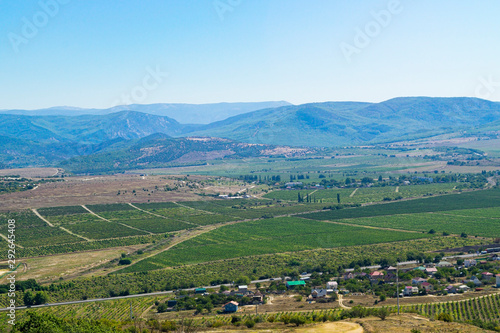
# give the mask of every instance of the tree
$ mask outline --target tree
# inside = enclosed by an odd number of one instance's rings
[[[26,291],[23,297],[23,300],[25,305],[28,306],[34,305],[34,297],[32,292],[31,291]]]
[[[381,320],[385,320],[386,318],[390,313],[390,311],[385,307],[381,307],[383,308],[379,308],[376,314]]]
[[[341,199],[340,200],[340,195],[338,192],[337,195],[337,201],[340,205]]]
[[[34,297],[33,301],[35,305],[39,305],[44,304],[48,302],[48,297],[45,292],[37,292],[35,296]]]
[[[361,181],[362,183],[363,184],[367,184],[372,183],[373,179],[369,177],[364,177],[364,179],[363,177]]]

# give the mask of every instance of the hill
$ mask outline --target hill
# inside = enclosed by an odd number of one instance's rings
[[[181,123],[202,124],[207,124],[225,119],[229,117],[262,109],[279,107],[292,104],[285,101],[272,101],[268,102],[228,103],[194,104],[174,103],[138,104],[125,105],[117,106],[105,109],[95,109],[68,107],[64,106],[33,110],[22,110],[18,109],[12,110],[0,110],[0,114],[10,114],[34,116],[68,116],[91,115],[104,115],[124,111],[135,111],[160,116],[165,116],[172,118]]]
[[[500,104],[475,98],[451,98],[405,97],[393,99],[379,103],[334,102],[324,103],[316,103],[262,110],[233,117],[203,127],[190,133],[196,135],[212,135],[247,142],[270,144],[284,144],[300,146],[333,146],[388,142],[404,139],[411,139],[431,136],[437,134],[473,130],[477,131],[483,128],[496,129],[500,128]]]
[[[272,146],[241,143],[226,139],[202,137],[172,138],[164,134],[157,133],[141,139],[128,141],[124,148],[84,156],[77,156],[62,162],[58,166],[72,172],[79,173],[94,173],[114,171],[123,171],[140,168],[150,168],[174,165],[189,165],[203,163],[207,161],[224,158],[241,158],[255,156],[266,156],[273,155]],[[293,155],[306,153],[300,150],[290,154]]]

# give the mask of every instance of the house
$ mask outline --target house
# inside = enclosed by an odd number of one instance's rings
[[[242,293],[244,294],[248,293],[248,286],[246,285],[242,285],[238,286],[238,293]]]
[[[298,286],[304,286],[306,285],[305,281],[301,280],[302,281],[287,281],[286,283],[286,287],[288,288],[292,288]]]
[[[397,268],[392,266],[390,266],[386,268],[386,271],[389,272],[396,272],[397,270]]]
[[[464,267],[467,268],[472,267],[477,265],[477,261],[474,259],[468,259],[464,261]]]
[[[384,277],[384,273],[379,271],[375,271],[368,274],[370,275],[370,279],[382,279]]]
[[[418,285],[422,283],[427,282],[427,279],[419,277],[414,278],[412,280],[412,284],[416,284]]]
[[[453,294],[457,293],[457,286],[452,285],[448,285],[445,289],[445,291],[447,291],[449,293],[453,293]]]
[[[427,282],[423,282],[419,284],[421,285],[420,286],[427,292],[428,292],[432,291],[433,287],[433,285]]]
[[[416,270],[424,271],[427,269],[425,267],[421,266],[417,267],[413,269]]]
[[[229,303],[224,304],[224,311],[229,313],[232,312],[237,312],[238,310],[238,303],[234,301],[227,302]]]
[[[335,281],[328,281],[326,284],[326,289],[328,289],[337,290],[338,288],[338,283]]]
[[[435,275],[433,274],[437,273],[437,268],[433,267],[428,267],[430,268],[425,268],[425,273],[429,275]]]
[[[495,276],[493,275],[495,274],[488,272],[482,272],[482,278],[484,281],[488,281]]]
[[[327,293],[327,289],[312,289],[311,294],[312,297],[315,298],[322,298],[326,297]]]
[[[437,265],[436,263],[436,267],[453,267],[453,266],[450,262],[446,261],[440,261]]]
[[[196,294],[201,294],[206,293],[206,288],[196,288],[195,291]]]
[[[258,289],[253,295],[252,297],[253,303],[263,303],[264,299],[264,296]]]
[[[406,296],[412,296],[414,294],[418,294],[418,287],[408,286],[406,286],[403,291],[403,294]]]
[[[500,274],[497,274],[496,277],[496,287],[499,288],[500,288]]]
[[[467,292],[471,289],[468,286],[464,285],[460,285],[457,290],[463,292]]]
[[[350,272],[346,274],[343,276],[344,281],[345,280],[353,279],[354,278],[354,274]]]
[[[477,286],[475,287],[482,285],[482,283],[476,276],[472,276],[470,280],[470,282],[472,282]]]

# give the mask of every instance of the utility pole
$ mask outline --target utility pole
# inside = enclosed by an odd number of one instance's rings
[[[397,312],[398,316],[400,315],[400,311],[399,296],[399,262],[397,262],[397,272],[396,276],[397,290],[396,289],[397,297]]]

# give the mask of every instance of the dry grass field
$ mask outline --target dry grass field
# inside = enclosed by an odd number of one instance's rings
[[[175,181],[164,177],[156,176],[142,177],[138,175],[118,175],[114,176],[97,176],[65,178],[65,182],[46,183],[33,190],[2,195],[2,200],[0,204],[0,211],[19,210],[34,208],[79,205],[134,202],[139,203],[145,202],[194,200],[198,197],[188,190],[170,191],[161,190],[166,184],[173,186]]]
[[[27,265],[27,269],[22,266],[19,267],[18,272],[16,276],[18,280],[36,279],[37,281],[42,283],[56,280],[62,277],[66,278],[78,275],[95,267],[101,265],[114,259],[119,258],[122,253],[130,253],[147,245],[136,245],[134,246],[121,247],[94,251],[90,251],[75,253],[23,259],[21,261]],[[0,282],[5,284],[5,276]],[[7,262],[0,262],[1,265]]]
[[[63,170],[56,168],[18,168],[16,169],[0,169],[0,176],[13,175],[18,175],[22,177],[31,178],[41,178],[45,177],[54,176]]]

